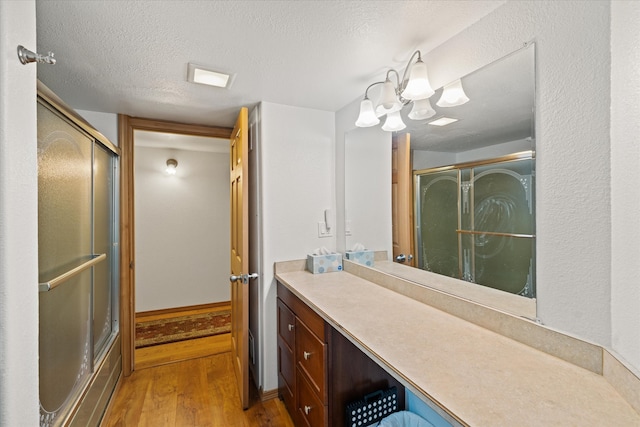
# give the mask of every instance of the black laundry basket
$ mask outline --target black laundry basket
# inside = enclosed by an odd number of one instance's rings
[[[347,404],[346,411],[345,425],[349,427],[362,427],[370,425],[393,413],[398,411],[397,388],[394,386],[384,391],[380,390],[366,395],[361,399]]]

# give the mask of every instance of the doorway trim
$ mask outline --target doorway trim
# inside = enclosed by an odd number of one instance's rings
[[[134,371],[135,339],[135,234],[134,185],[134,131],[139,130],[181,134],[186,135],[230,139],[232,128],[197,125],[134,117],[118,114],[118,138],[121,152],[120,161],[120,245],[120,332],[122,340],[122,361],[123,375],[128,376]]]

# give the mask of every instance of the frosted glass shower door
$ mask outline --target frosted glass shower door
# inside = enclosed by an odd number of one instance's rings
[[[477,283],[512,293],[533,297],[535,293],[533,276],[535,248],[534,233],[533,180],[533,159],[521,160],[476,167],[471,170],[473,182],[473,210],[462,215],[463,229],[473,231],[465,234],[465,240],[468,244],[462,246],[473,253],[473,281]]]
[[[92,140],[42,105],[38,104],[38,144],[39,282],[45,283],[85,263],[92,258]],[[40,292],[39,297],[40,421],[41,426],[60,425],[73,403],[90,377],[92,368],[91,323],[91,301],[92,271],[90,267],[46,292]]]
[[[458,170],[446,170],[417,176],[418,208],[416,214],[417,221],[418,266],[423,269],[451,277],[458,277],[459,273],[458,238],[456,231],[458,227],[458,217],[456,213],[458,209]]]

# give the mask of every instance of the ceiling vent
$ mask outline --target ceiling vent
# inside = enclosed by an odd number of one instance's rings
[[[188,70],[187,81],[216,87],[229,88],[233,82],[236,74],[231,74],[220,71],[214,71],[200,65],[188,63]]]

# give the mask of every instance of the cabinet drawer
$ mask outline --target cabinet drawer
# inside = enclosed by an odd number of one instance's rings
[[[293,312],[279,299],[277,300],[278,330],[278,334],[291,350],[295,347],[294,341],[295,337],[295,317]]]
[[[277,293],[278,297],[294,314],[306,324],[309,329],[322,339],[325,337],[325,323],[323,319],[306,304],[302,301],[283,285],[279,282],[277,282]]]
[[[306,375],[311,387],[318,396],[324,403],[327,400],[326,389],[326,362],[326,346],[303,322],[296,318],[296,336],[295,359],[300,370]]]
[[[328,408],[319,400],[318,396],[314,393],[310,384],[307,380],[305,375],[299,370],[297,372],[297,380],[296,384],[298,396],[298,418],[302,423],[303,425],[311,427],[322,427],[326,426],[327,414]]]

